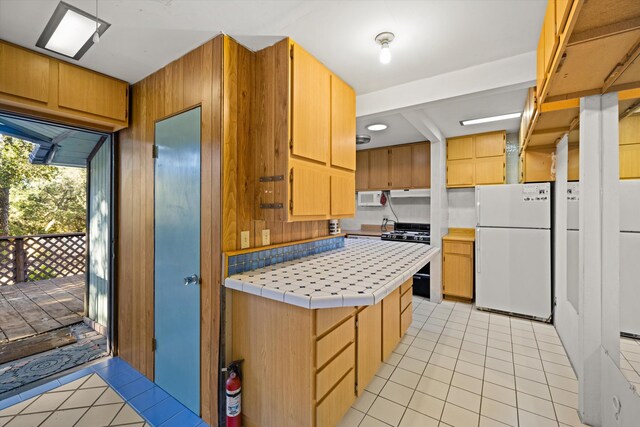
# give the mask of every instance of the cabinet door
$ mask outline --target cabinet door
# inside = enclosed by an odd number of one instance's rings
[[[50,61],[47,57],[33,53],[23,49],[6,44],[0,42],[0,57],[2,65],[0,68],[0,92],[34,101],[42,102],[46,104],[49,98],[49,71]]]
[[[329,214],[330,196],[330,178],[328,172],[325,170],[297,163],[292,168],[293,177],[291,183],[291,212],[293,216],[324,216]]]
[[[505,156],[497,156],[495,157],[489,157],[477,158],[475,162],[475,185],[496,184],[503,184],[505,181]]]
[[[474,159],[469,160],[453,160],[447,162],[447,187],[471,187],[475,185],[474,172],[475,172]]]
[[[330,114],[331,74],[323,65],[298,45],[293,44],[291,109],[292,113],[291,125],[292,145],[292,154],[304,158],[327,163],[330,143]]]
[[[61,62],[58,66],[59,94],[59,106],[65,108],[122,121],[126,120],[127,115],[128,99],[127,95],[128,85],[121,81]]]
[[[469,136],[457,138],[447,139],[447,159],[452,160],[471,159],[474,157],[473,144],[473,136]]]
[[[411,169],[412,165],[412,150],[411,146],[391,147],[391,187],[399,189],[407,189],[411,187],[412,183],[412,173]]]
[[[351,174],[339,175],[331,175],[331,216],[353,216],[355,213],[355,178],[352,172]]]
[[[555,15],[556,11],[555,6],[555,0],[548,0],[547,8],[544,20],[543,34],[545,39],[544,43],[545,61],[545,73],[549,72],[558,44],[558,39],[556,29],[556,20]]]
[[[377,371],[382,360],[382,336],[380,332],[382,325],[382,302],[374,305],[368,306],[358,313],[357,317],[358,321],[357,334],[357,381],[358,387],[357,392],[359,396],[367,386]]]
[[[555,0],[555,7],[556,11],[555,15],[556,23],[556,30],[557,34],[561,34],[564,31],[573,2],[573,0]]]
[[[411,171],[412,175],[411,186],[414,188],[430,188],[430,180],[431,176],[430,163],[430,143],[426,143],[424,144],[414,145],[412,148],[412,164]]]
[[[619,162],[620,168],[620,179],[640,179],[640,144],[628,144],[626,145],[621,145],[619,154],[620,156]]]
[[[353,170],[356,168],[356,147],[355,143],[356,127],[356,116],[355,93],[352,88],[334,75],[331,78],[331,165]]]
[[[369,151],[357,151],[356,154],[356,164],[355,181],[355,185],[356,191],[366,191],[369,187]]]
[[[499,132],[495,133],[482,134],[475,136],[475,158],[484,157],[500,156],[504,154],[506,149],[506,132]]]
[[[443,294],[465,298],[473,299],[473,257],[472,259],[473,249],[472,244],[465,242],[453,242],[443,241]]]
[[[375,190],[386,189],[390,188],[389,159],[389,149],[385,148],[383,149],[375,149],[369,151],[369,189]]]
[[[537,51],[536,82],[538,99],[541,104],[543,101],[541,97],[542,92],[545,80],[546,80],[545,50],[545,27],[543,22],[543,24],[538,44]]]
[[[400,289],[399,287],[383,299],[381,303],[382,305],[382,360],[386,360],[391,354],[400,340]]]
[[[635,144],[640,143],[640,115],[633,115],[625,118],[619,121],[619,145]]]
[[[579,181],[579,146],[570,146],[568,150],[568,181]]]

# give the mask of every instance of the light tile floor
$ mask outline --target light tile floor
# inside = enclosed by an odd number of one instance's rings
[[[621,337],[620,344],[621,357],[620,358],[620,367],[622,372],[629,382],[636,387],[636,392],[640,392],[640,340],[623,337]]]
[[[437,305],[414,295],[413,304],[413,323],[394,352],[381,367],[377,374],[340,423],[340,427],[386,427],[390,426],[411,427],[451,426],[456,427],[489,427],[512,426],[517,427],[582,426],[577,415],[578,397],[578,382],[554,327],[548,324],[476,310],[471,304],[447,302]]]

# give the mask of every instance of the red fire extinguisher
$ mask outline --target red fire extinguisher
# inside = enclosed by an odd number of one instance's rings
[[[237,360],[232,362],[226,370],[230,374],[226,382],[226,427],[241,427],[242,423],[241,416],[241,390],[240,363],[244,360]]]

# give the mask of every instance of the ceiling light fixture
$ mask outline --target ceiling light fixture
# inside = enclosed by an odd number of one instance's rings
[[[392,32],[382,32],[375,37],[375,42],[381,45],[381,49],[379,59],[382,64],[388,64],[391,60],[391,55],[390,48],[389,44],[394,40],[395,36]]]
[[[513,119],[521,117],[521,112],[515,112],[517,113],[512,113],[501,115],[482,118],[473,119],[460,121],[460,124],[463,126],[473,125],[498,121]]]
[[[375,124],[372,124],[367,126],[366,128],[371,131],[381,131],[386,129],[389,127],[385,124],[379,123]]]
[[[35,46],[69,57],[78,61],[92,45],[98,42],[101,35],[109,28],[110,24],[84,11],[66,3],[60,2],[54,12],[38,40]],[[97,1],[96,3],[96,14],[97,12]]]

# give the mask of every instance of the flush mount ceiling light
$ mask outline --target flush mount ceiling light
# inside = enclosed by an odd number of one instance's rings
[[[375,37],[375,42],[381,45],[381,49],[379,59],[382,64],[388,64],[391,59],[391,54],[389,44],[394,40],[395,36],[392,32],[382,32]]]
[[[372,124],[367,126],[366,128],[371,131],[381,131],[387,129],[388,126],[385,124],[379,123],[377,124]]]
[[[460,121],[460,124],[463,126],[486,123],[505,120],[518,118],[522,116],[520,112],[515,112],[517,113],[513,113],[501,115],[482,118],[473,119]]]
[[[82,10],[63,2],[60,2],[54,12],[37,42],[36,46],[68,57],[77,60],[81,58],[92,45],[98,41],[100,36],[109,28],[110,24]]]

